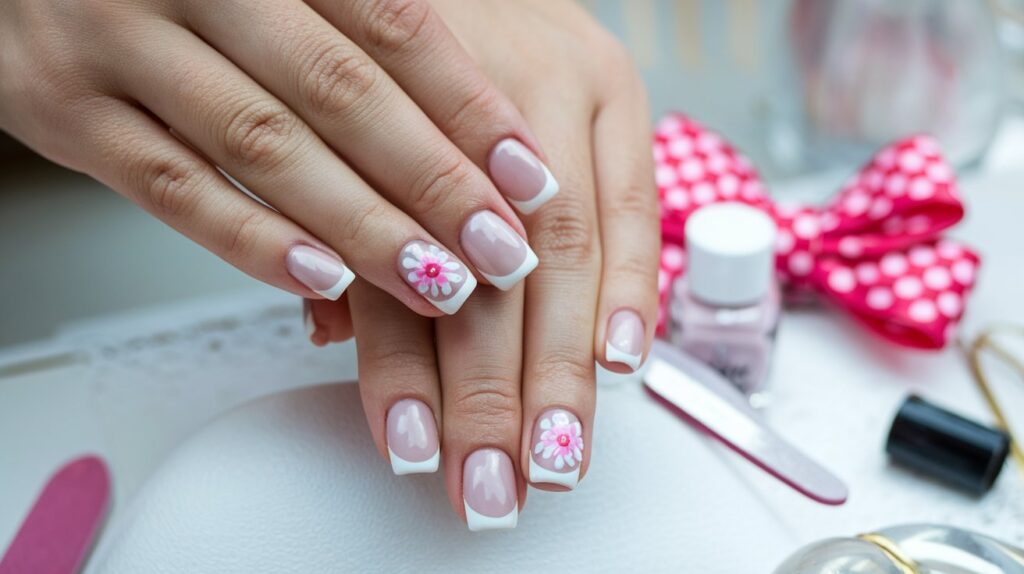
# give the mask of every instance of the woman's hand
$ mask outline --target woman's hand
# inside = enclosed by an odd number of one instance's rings
[[[349,312],[358,346],[361,392],[374,439],[397,473],[434,471],[441,451],[452,506],[475,529],[514,526],[528,483],[549,490],[572,489],[586,472],[590,460],[595,396],[595,359],[614,371],[629,372],[639,367],[652,339],[656,318],[659,231],[649,132],[649,118],[643,86],[624,50],[581,9],[568,0],[434,0],[439,13],[492,81],[517,105],[549,154],[551,168],[563,189],[543,211],[523,218],[542,264],[521,287],[504,293],[484,287],[458,316],[430,320],[410,314],[372,287],[358,281],[350,292],[350,306],[316,302],[306,307],[307,319],[314,341],[321,344],[350,336]]]
[[[256,278],[308,298],[338,299],[356,274],[426,317],[455,312],[477,284],[474,274],[499,288],[510,289],[537,265],[522,226],[505,198],[524,213],[533,212],[559,189],[540,159],[539,145],[514,105],[482,74],[425,0],[138,0],[70,0],[62,2],[3,0],[0,22],[0,127],[51,159],[102,180],[189,237]],[[411,272],[411,264],[426,258],[434,262],[425,276]],[[218,168],[243,184],[259,201],[238,190]]]

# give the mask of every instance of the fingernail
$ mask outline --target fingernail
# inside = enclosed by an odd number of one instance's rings
[[[512,528],[516,526],[518,518],[518,507],[517,492],[512,461],[506,453],[496,448],[484,448],[471,453],[464,463],[463,484],[463,495],[468,527],[471,531]]]
[[[304,299],[303,302],[303,321],[306,335],[311,340],[316,332],[317,326],[314,319],[310,302]]]
[[[434,417],[430,408],[421,401],[414,399],[404,399],[395,403],[387,412],[387,441],[389,457],[394,473],[398,475],[436,472],[439,464],[439,441]]]
[[[609,319],[606,338],[605,359],[609,362],[621,363],[628,366],[634,371],[639,368],[642,358],[645,333],[643,321],[635,311],[628,309],[619,309]]]
[[[451,254],[435,245],[415,239],[404,246],[398,258],[399,272],[406,281],[424,298],[443,312],[450,315],[458,311],[477,285],[476,279],[467,269],[465,265]]]
[[[287,255],[286,263],[289,273],[297,280],[318,294],[330,300],[337,300],[356,277],[338,258],[312,247],[304,245],[299,245],[291,248]]]
[[[500,192],[521,212],[525,214],[532,213],[558,193],[559,185],[547,167],[525,146],[516,139],[508,138],[498,143],[492,151],[489,160],[489,169],[492,179]]]
[[[578,417],[565,409],[552,409],[545,412],[537,418],[533,430],[533,439],[529,464],[530,483],[543,483],[559,485],[574,489],[578,482],[584,447],[582,427]]]
[[[490,211],[480,211],[471,216],[462,229],[460,240],[464,251],[479,272],[493,285],[503,290],[509,290],[538,266],[538,258],[522,237],[498,215]]]

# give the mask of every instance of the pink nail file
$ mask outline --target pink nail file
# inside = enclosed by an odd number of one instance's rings
[[[809,458],[767,427],[760,416],[748,403],[746,397],[718,373],[698,360],[662,341],[655,341],[644,380],[647,389],[679,412],[688,422],[710,434],[769,474],[811,499],[823,504],[836,505],[844,503],[848,496],[848,490],[844,483],[823,467]]]
[[[84,456],[65,464],[47,482],[0,562],[0,574],[73,574],[79,571],[95,540],[108,507],[110,484],[107,468],[102,460],[94,456]]]

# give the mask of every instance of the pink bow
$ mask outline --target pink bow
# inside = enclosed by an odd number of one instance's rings
[[[922,136],[906,138],[881,150],[855,177],[851,178],[834,200],[824,207],[787,207],[770,201],[754,168],[721,137],[678,113],[664,118],[656,128],[653,147],[662,217],[663,242],[659,280],[661,303],[658,331],[664,334],[665,310],[672,282],[685,271],[684,227],[687,217],[700,206],[720,201],[740,201],[762,209],[774,218],[779,227],[776,266],[780,278],[789,289],[818,291],[887,339],[909,347],[936,349],[943,347],[963,313],[965,299],[973,285],[980,258],[970,249],[939,235],[962,218],[965,212],[958,197],[954,173],[931,138]]]

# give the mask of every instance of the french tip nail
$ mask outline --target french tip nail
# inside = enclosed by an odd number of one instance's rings
[[[395,475],[421,474],[427,474],[436,472],[439,468],[440,452],[436,450],[435,454],[426,460],[417,462],[407,460],[399,456],[389,447],[388,449],[390,462]]]
[[[531,455],[529,462],[529,477],[530,483],[534,485],[543,484],[548,484],[562,486],[567,488],[572,491],[578,486],[580,470],[579,465],[571,472],[565,473],[552,471],[542,467],[534,461]]]
[[[352,271],[345,267],[339,280],[328,289],[320,290],[313,289],[316,293],[329,300],[336,301],[340,298],[355,279],[356,277]]]
[[[467,526],[470,531],[475,532],[490,530],[513,529],[517,526],[519,510],[517,502],[511,511],[504,516],[498,517],[487,516],[479,513],[472,509],[468,502],[464,500],[464,509],[466,514]]]
[[[539,259],[533,250],[527,244],[526,249],[526,256],[520,267],[511,273],[503,276],[494,276],[481,271],[481,275],[483,275],[491,285],[503,291],[507,291],[512,289],[536,269],[539,264]]]
[[[290,275],[312,291],[329,300],[337,300],[355,278],[354,274],[340,259],[319,249],[306,245],[296,245],[289,250],[286,259],[286,266]]]
[[[541,166],[545,175],[545,183],[543,188],[534,198],[524,201],[520,201],[509,199],[510,203],[521,213],[527,215],[532,214],[549,201],[560,191],[560,187],[557,181],[546,166]]]
[[[606,342],[605,359],[610,363],[615,363],[624,365],[630,368],[632,372],[637,371],[641,365],[642,355],[629,354],[620,350],[609,342]]]
[[[413,240],[406,244],[399,253],[397,270],[404,281],[422,297],[442,312],[449,315],[456,313],[476,288],[477,280],[462,261],[443,248],[425,241]],[[453,285],[457,286],[453,292]]]

